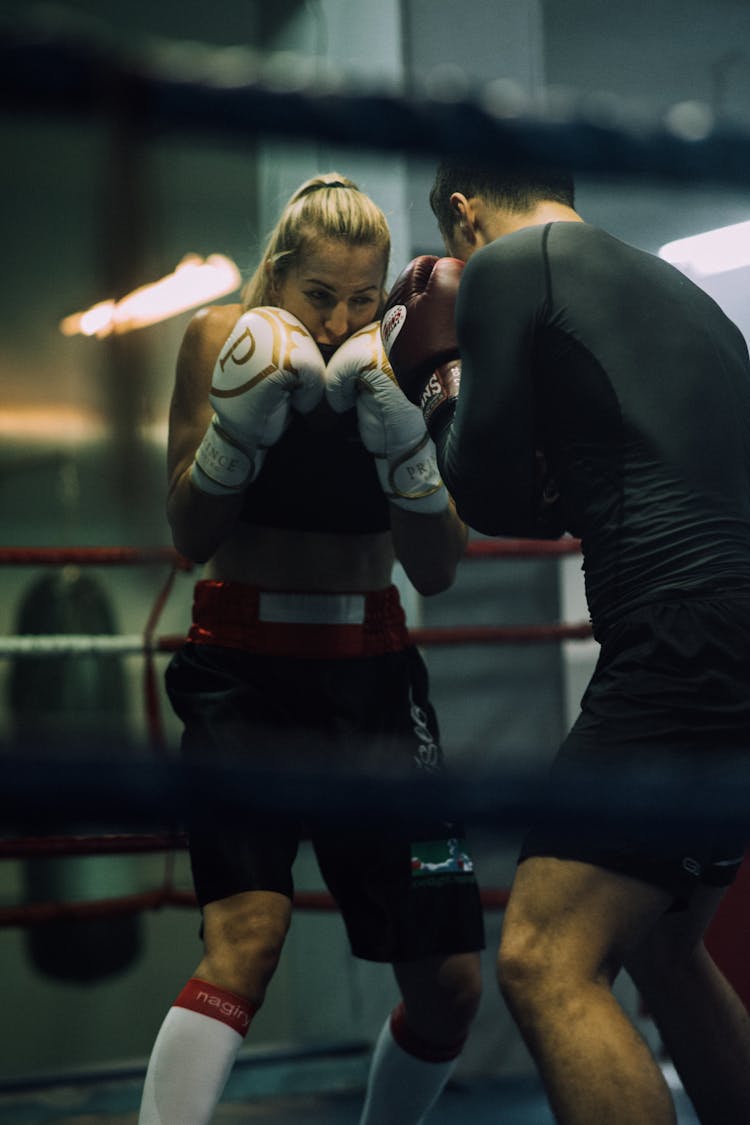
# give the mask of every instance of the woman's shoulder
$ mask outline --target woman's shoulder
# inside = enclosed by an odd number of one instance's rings
[[[204,340],[223,342],[229,334],[244,310],[240,303],[227,304],[206,306],[198,310],[192,317],[188,324],[185,335]]]
[[[203,368],[208,362],[212,367],[223,345],[243,311],[242,305],[238,303],[206,306],[198,310],[189,321],[183,337],[180,349],[180,361],[183,366]]]

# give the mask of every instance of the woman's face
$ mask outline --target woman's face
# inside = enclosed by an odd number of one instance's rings
[[[386,264],[384,252],[376,246],[349,245],[336,239],[319,242],[309,249],[274,288],[274,302],[296,316],[305,326],[318,344],[329,350],[338,346],[353,333],[378,318]]]

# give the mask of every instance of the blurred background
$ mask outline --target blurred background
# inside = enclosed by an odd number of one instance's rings
[[[63,319],[172,273],[186,255],[223,255],[247,278],[282,205],[302,179],[335,168],[352,177],[386,210],[393,231],[392,278],[415,253],[444,253],[427,200],[433,164],[427,159],[258,134],[259,122],[241,130],[144,136],[123,99],[108,87],[99,103],[78,114],[0,105],[0,191],[4,260],[0,309],[0,546],[171,546],[164,515],[166,428],[175,357],[190,310],[138,330],[104,337],[62,334]],[[750,8],[745,0],[633,0],[617,6],[594,0],[378,0],[213,0],[85,0],[40,4],[0,3],[0,30],[27,28],[36,40],[63,35],[147,57],[199,81],[202,67],[232,70],[243,48],[275,61],[278,83],[293,83],[296,75],[448,98],[467,97],[489,84],[546,105],[580,97],[592,115],[625,113],[654,122],[676,110],[747,128],[750,102]],[[0,928],[2,1080],[145,1060],[163,1015],[200,956],[196,910],[168,909],[67,928]],[[476,771],[546,762],[569,725],[596,655],[594,642],[426,650],[446,753],[456,768]],[[153,753],[144,701],[142,656],[0,659],[0,741],[9,750],[55,734],[95,742],[98,752]],[[279,972],[246,1049],[372,1042],[390,1005],[390,970],[352,961],[336,914],[298,912]],[[1,568],[0,631],[5,636],[32,633],[141,633],[169,570],[165,562],[123,567]],[[453,590],[427,602],[405,589],[411,623],[429,625],[551,623],[586,619],[578,557],[562,560],[466,561]],[[578,208],[585,219],[650,252],[675,239],[750,220],[748,192],[731,186],[657,182],[645,176],[578,178]],[[158,887],[167,874],[189,890],[184,854],[161,856],[0,861],[1,903],[97,899]],[[465,1076],[527,1073],[531,1064],[495,992],[493,962],[502,915],[488,911],[487,995],[458,1072]],[[482,887],[503,888],[511,880],[517,841],[499,828],[476,836],[473,848]],[[750,333],[747,268],[741,264],[708,283],[746,333]],[[179,574],[157,626],[161,634],[185,633],[196,572]],[[314,862],[302,851],[296,880],[301,889],[321,888]],[[167,755],[176,750],[179,732],[162,696],[160,706]],[[638,1009],[624,985],[623,1002]],[[167,657],[157,656],[159,681]]]

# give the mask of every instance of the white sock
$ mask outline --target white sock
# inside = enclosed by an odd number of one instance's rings
[[[443,1055],[453,1052],[451,1057],[435,1058],[420,1057],[401,1047],[394,1037],[394,1025],[403,1027],[403,1007],[399,1006],[382,1028],[373,1052],[364,1105],[359,1125],[420,1125],[437,1100],[453,1070],[462,1044],[457,1044],[455,1050],[449,1048]]]
[[[193,978],[182,992],[164,1020],[151,1053],[143,1090],[138,1125],[209,1125],[249,1025],[252,1009],[244,999]]]

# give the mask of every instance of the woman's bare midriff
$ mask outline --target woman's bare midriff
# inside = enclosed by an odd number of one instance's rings
[[[208,579],[242,582],[271,590],[338,592],[363,591],[384,589],[391,584],[394,559],[390,532],[361,535],[304,532],[240,524],[232,536],[224,542],[206,566],[203,576]]]

